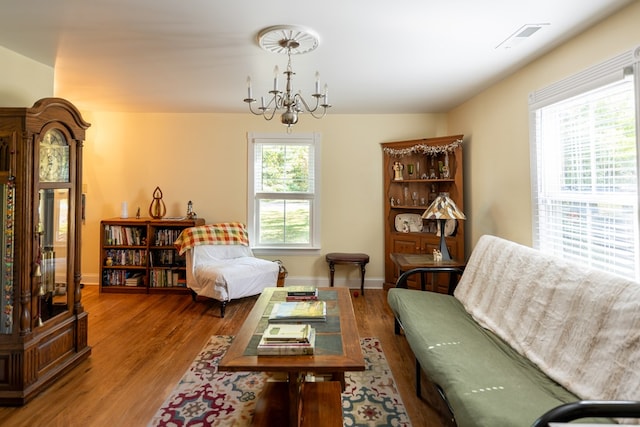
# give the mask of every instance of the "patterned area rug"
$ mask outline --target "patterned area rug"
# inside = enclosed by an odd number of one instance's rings
[[[217,372],[217,364],[234,338],[230,336],[213,336],[196,358],[192,365],[150,422],[148,427],[165,426],[171,427],[186,426],[250,426],[256,400],[265,382],[270,378],[269,374],[254,372],[243,373]],[[410,422],[378,338],[361,338],[361,344],[367,370],[360,372],[346,372],[346,388],[342,396],[344,425],[352,427],[392,426],[411,427]]]

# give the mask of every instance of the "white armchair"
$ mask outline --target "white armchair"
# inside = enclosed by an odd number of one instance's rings
[[[221,302],[221,317],[224,317],[226,305],[231,300],[260,294],[265,287],[276,286],[279,272],[279,263],[255,257],[249,246],[248,237],[244,224],[234,222],[232,223],[222,223],[193,227],[184,230],[175,243],[180,253],[186,255],[187,279],[187,286],[191,291],[194,300],[199,296],[215,299]]]

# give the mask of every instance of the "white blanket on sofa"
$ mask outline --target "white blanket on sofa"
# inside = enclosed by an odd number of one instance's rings
[[[497,334],[519,352],[535,363],[550,377],[583,399],[621,399],[640,400],[640,284],[609,274],[595,271],[549,256],[531,248],[492,236],[482,236],[474,249],[455,294],[478,323]]]

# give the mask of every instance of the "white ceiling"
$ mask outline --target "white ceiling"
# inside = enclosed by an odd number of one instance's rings
[[[326,0],[322,1],[188,0],[0,0],[0,45],[47,65],[55,66],[55,92],[83,109],[98,111],[211,112],[246,112],[246,77],[252,75],[254,98],[266,93],[272,86],[274,65],[285,68],[287,56],[267,52],[258,47],[255,37],[262,28],[279,24],[292,24],[310,27],[320,35],[320,45],[315,51],[293,57],[294,89],[308,96],[313,90],[316,69],[328,84],[334,113],[418,113],[445,112],[557,45],[635,0]],[[510,50],[496,47],[526,24],[549,24]]]

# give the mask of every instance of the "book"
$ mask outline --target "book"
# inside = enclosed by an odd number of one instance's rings
[[[257,347],[257,352],[258,356],[279,356],[292,355],[314,355],[315,339],[316,336],[314,327],[310,329],[309,343],[272,343],[264,340],[264,334]]]
[[[312,328],[310,324],[287,324],[284,323],[280,324],[269,324],[263,333],[262,337],[262,341],[266,343],[309,343]]]
[[[305,321],[322,321],[326,320],[326,305],[325,301],[289,301],[287,302],[283,302],[275,303],[269,317],[269,322],[285,322],[296,321],[300,322]]]
[[[313,301],[318,300],[318,291],[316,287],[312,286],[291,286],[287,288],[287,292],[286,301],[304,301],[311,300]]]
[[[317,298],[318,293],[318,289],[313,286],[290,286],[286,288],[288,296],[316,296]]]
[[[285,300],[289,302],[294,301],[316,301],[319,299],[318,296],[299,296],[295,295],[293,296],[286,296]]]

